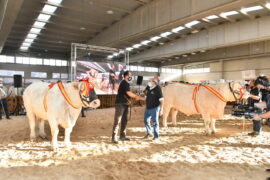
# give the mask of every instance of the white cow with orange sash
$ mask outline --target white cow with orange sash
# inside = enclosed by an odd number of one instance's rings
[[[179,111],[187,115],[197,114],[201,114],[204,120],[205,128],[207,134],[216,133],[215,124],[216,119],[222,118],[224,113],[224,109],[227,101],[234,101],[241,98],[247,98],[248,94],[244,88],[238,83],[234,82],[229,84],[205,85],[184,84],[180,83],[176,83],[170,84],[163,88],[164,103],[163,122],[163,126],[167,128],[167,118],[171,109],[172,109],[172,117],[173,125],[176,126],[176,116],[178,111]]]
[[[63,83],[61,82],[50,84],[42,82],[36,82],[32,84],[26,88],[23,95],[24,105],[26,109],[30,127],[31,132],[30,135],[30,139],[32,140],[36,138],[35,125],[36,120],[40,121],[39,122],[39,136],[45,139],[46,135],[44,129],[44,120],[48,120],[51,129],[52,139],[52,148],[54,151],[58,149],[58,145],[57,138],[59,130],[57,125],[61,125],[65,130],[65,143],[67,147],[71,147],[70,139],[70,135],[75,124],[81,111],[82,107],[89,107],[96,108],[100,106],[100,102],[95,93],[94,89],[94,85],[87,79],[79,82]]]

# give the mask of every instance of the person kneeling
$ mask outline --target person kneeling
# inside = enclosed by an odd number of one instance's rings
[[[256,88],[260,89],[261,93],[261,97],[258,98],[263,102],[255,103],[254,102],[254,106],[260,109],[266,109],[267,112],[259,115],[255,115],[253,118],[253,132],[247,134],[251,136],[256,136],[260,134],[262,130],[262,128],[261,119],[265,119],[270,118],[269,114],[270,108],[270,95],[266,89],[269,87],[269,80],[265,76],[261,76],[256,79],[255,84]]]
[[[148,83],[148,87],[146,91],[146,108],[144,116],[144,121],[147,133],[148,134],[144,137],[147,138],[147,139],[153,137],[151,128],[150,121],[152,118],[154,129],[154,136],[153,140],[157,140],[159,137],[159,115],[161,116],[163,113],[163,102],[164,100],[162,92],[160,87],[155,79],[150,79]]]

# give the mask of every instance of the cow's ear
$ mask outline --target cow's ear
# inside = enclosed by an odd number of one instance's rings
[[[72,82],[72,86],[75,90],[79,90],[79,84],[81,83],[77,82]]]

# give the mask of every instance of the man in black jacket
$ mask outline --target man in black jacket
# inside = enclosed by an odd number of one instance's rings
[[[154,78],[149,80],[148,87],[146,91],[146,108],[144,116],[144,121],[147,133],[148,134],[144,137],[147,138],[147,139],[151,137],[152,137],[152,132],[151,128],[150,121],[152,118],[154,129],[154,136],[153,140],[158,140],[159,136],[159,115],[162,115],[163,113],[163,100],[164,100],[162,92],[160,87],[158,84],[157,80],[155,80]]]
[[[129,100],[130,98],[134,98],[136,100],[143,100],[145,99],[135,94],[130,91],[130,87],[129,83],[132,79],[132,75],[130,71],[125,71],[123,77],[124,75],[124,79],[121,82],[119,86],[117,96],[116,95],[115,110],[114,123],[112,133],[112,142],[116,144],[118,143],[117,135],[119,128],[120,123],[121,123],[120,136],[120,140],[125,141],[129,141],[130,139],[126,137],[126,129],[128,118]]]

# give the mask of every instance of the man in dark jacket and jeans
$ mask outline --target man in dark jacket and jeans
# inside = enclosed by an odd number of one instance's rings
[[[120,140],[123,141],[129,141],[130,139],[126,137],[126,129],[128,118],[128,114],[129,100],[130,98],[134,98],[136,100],[143,100],[145,99],[135,94],[130,91],[130,87],[129,83],[132,79],[132,75],[130,71],[125,71],[123,77],[124,75],[124,79],[121,82],[119,86],[118,91],[116,98],[115,107],[115,112],[113,129],[112,136],[112,142],[116,144],[118,143],[118,141],[117,136],[120,124],[121,122],[120,135]]]
[[[147,132],[147,135],[144,137],[148,139],[148,138],[152,137],[152,132],[151,128],[150,121],[152,118],[154,129],[154,136],[153,140],[158,140],[159,136],[159,115],[162,115],[163,113],[163,100],[164,100],[162,92],[160,87],[158,84],[157,80],[153,78],[149,80],[148,87],[146,90],[146,108],[144,116],[144,121]]]

